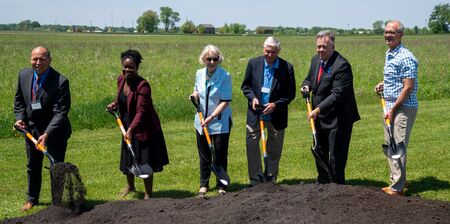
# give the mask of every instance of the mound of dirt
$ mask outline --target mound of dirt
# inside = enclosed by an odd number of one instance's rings
[[[237,192],[230,192],[223,196],[216,196],[205,200],[196,197],[183,199],[159,198],[153,198],[149,200],[115,201],[95,206],[89,211],[76,215],[69,210],[59,207],[51,207],[29,216],[5,220],[4,223],[140,223],[448,223],[450,219],[450,203],[446,202],[426,200],[418,197],[394,197],[386,195],[377,188],[331,184],[323,185],[308,184],[290,185],[278,185],[266,183],[251,188],[247,188]]]

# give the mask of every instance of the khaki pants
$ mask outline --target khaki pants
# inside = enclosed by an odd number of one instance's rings
[[[262,159],[260,145],[260,127],[258,121],[255,126],[252,127],[246,124],[246,146],[247,150],[248,172],[251,185],[259,184],[263,177],[262,164]],[[284,133],[285,129],[280,130],[276,130],[273,126],[271,122],[265,121],[265,126],[268,132],[267,137],[267,145],[266,143],[268,165],[267,169],[268,176],[273,176],[272,181],[276,182],[277,177],[279,169],[279,162],[281,158],[283,142],[284,138]]]
[[[407,107],[400,107],[394,115],[393,123],[391,120],[391,131],[393,134],[396,143],[404,142],[407,149],[408,145],[411,132],[417,113],[417,108]],[[406,172],[407,150],[406,150],[404,155],[399,159],[395,159],[387,158],[389,164],[390,172],[390,179],[391,183],[390,187],[395,191],[402,191],[406,183]],[[389,136],[386,130],[384,132],[384,139],[386,144],[390,143]]]

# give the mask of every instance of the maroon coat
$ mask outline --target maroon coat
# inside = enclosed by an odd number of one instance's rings
[[[130,84],[130,91],[127,97],[127,110],[129,118],[131,122],[128,128],[132,128],[135,135],[138,140],[142,142],[145,142],[149,140],[156,134],[161,132],[161,127],[159,118],[155,110],[152,102],[151,93],[151,89],[149,83],[142,77],[137,75]],[[125,82],[125,78],[123,75],[119,75],[117,82],[118,84],[118,91],[116,99],[116,103],[118,106],[118,95],[122,92]],[[120,111],[121,114],[124,114],[124,111]]]
[[[152,167],[154,172],[160,172],[163,170],[163,166],[169,163],[168,155],[163,133],[161,127],[159,118],[153,106],[151,95],[151,89],[149,83],[144,79],[138,75],[129,82],[130,90],[127,96],[126,107],[119,106],[119,110],[121,115],[127,114],[129,119],[130,123],[128,128],[132,128],[135,141],[132,142],[136,150],[135,154],[139,163],[144,164],[144,163],[148,164]],[[132,162],[131,157],[124,142],[122,140],[122,145],[120,170],[125,173]],[[123,75],[119,75],[117,82],[118,86],[118,91],[116,99],[116,104],[119,105],[118,99],[124,87],[125,82],[125,78]],[[123,116],[121,120],[125,120]]]

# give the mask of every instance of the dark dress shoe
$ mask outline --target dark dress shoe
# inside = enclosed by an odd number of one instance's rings
[[[21,209],[21,211],[28,211],[32,208],[33,208],[35,204],[31,202],[27,201],[23,206]]]

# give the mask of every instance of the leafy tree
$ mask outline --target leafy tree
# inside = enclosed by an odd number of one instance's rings
[[[191,33],[191,34],[196,32],[197,31],[195,26],[193,22],[189,20],[187,20],[183,25],[182,23],[181,30],[184,33]]]
[[[197,30],[199,34],[205,34],[206,29],[203,25],[199,25],[198,27],[197,25]]]
[[[245,33],[246,25],[237,23],[231,23],[229,27],[230,27],[230,29],[231,33],[236,34],[243,34]]]
[[[428,25],[430,29],[433,33],[449,33],[450,13],[450,4],[446,3],[448,4],[442,4],[436,5],[431,15],[430,16]]]
[[[149,10],[145,12],[144,11],[143,15],[138,18],[137,23],[138,23],[137,30],[139,32],[152,32],[157,31],[157,28],[160,22],[159,18],[157,13],[151,10]]]
[[[23,20],[25,21],[21,21],[18,25],[19,26],[19,30],[29,30],[31,27],[31,21],[29,20]]]
[[[168,32],[169,28],[169,26],[173,28],[175,25],[175,23],[180,21],[179,14],[179,13],[174,11],[169,7],[161,7],[160,10],[161,11],[160,14],[161,21],[164,25],[165,31]]]
[[[38,23],[40,22],[34,21],[31,23],[31,26],[33,29],[41,27],[42,26]]]
[[[419,29],[418,26],[414,26],[413,30],[414,28],[414,34],[418,34],[419,33]]]
[[[376,34],[383,34],[384,32],[384,22],[381,20],[377,20],[379,21],[375,21],[373,24],[373,33]]]
[[[221,34],[225,34],[230,33],[230,28],[228,24],[226,22],[223,27],[219,28],[219,33]]]

